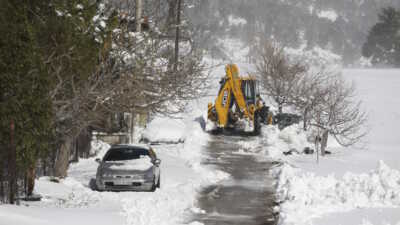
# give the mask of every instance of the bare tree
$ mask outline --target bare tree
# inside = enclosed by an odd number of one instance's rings
[[[273,98],[273,99],[278,106],[279,113],[282,113],[283,106],[291,103],[295,88],[295,86],[299,83],[301,78],[307,70],[306,66],[299,62],[291,62],[285,54],[283,49],[277,42],[266,41],[261,44],[256,66],[259,74],[260,74],[262,83],[266,94]]]
[[[321,150],[322,155],[324,155],[328,140],[329,134],[333,136],[341,146],[350,146],[360,141],[366,134],[364,127],[367,117],[365,112],[361,108],[361,102],[354,99],[355,89],[354,84],[348,85],[341,76],[337,75],[329,78],[325,87],[327,89],[322,96],[321,94],[322,100],[313,110],[313,121],[311,125],[319,129],[322,133]]]
[[[182,111],[188,100],[197,97],[205,82],[206,77],[200,54],[196,51],[188,51],[187,55],[181,53],[178,70],[170,67],[170,58],[174,56],[168,50],[174,41],[159,39],[159,33],[149,32],[132,32],[126,24],[121,24],[111,35],[105,38],[103,54],[99,56],[99,64],[86,79],[79,79],[79,74],[57,75],[63,73],[62,65],[54,61],[54,68],[53,72],[58,79],[59,83],[53,91],[57,128],[60,134],[60,148],[55,167],[56,175],[62,177],[66,176],[69,160],[72,140],[77,137],[82,130],[90,126],[99,127],[112,115],[116,113],[127,112],[135,115],[139,113],[154,113],[173,114]],[[67,59],[73,59],[73,55],[68,55]]]
[[[177,14],[176,19],[176,24],[175,41],[175,54],[174,65],[174,69],[176,72],[178,68],[179,54],[179,47],[180,35],[181,17],[181,1],[183,0],[177,0],[177,4],[176,2],[177,7],[176,14]]]
[[[309,125],[312,115],[313,109],[317,106],[323,102],[323,98],[328,90],[322,85],[327,81],[328,77],[326,72],[322,70],[314,73],[309,70],[305,75],[301,77],[295,87],[292,95],[291,102],[300,113],[301,111],[303,118],[303,129],[306,131]]]

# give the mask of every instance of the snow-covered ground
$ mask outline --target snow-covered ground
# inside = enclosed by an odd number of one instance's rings
[[[315,148],[307,139],[307,134],[302,131],[301,127],[293,126],[280,131],[276,127],[268,126],[263,128],[263,136],[257,140],[240,143],[243,148],[236,150],[235,154],[257,154],[283,162],[283,166],[274,171],[277,179],[277,189],[278,198],[282,203],[279,209],[281,218],[279,224],[284,225],[299,225],[304,224],[311,225],[400,225],[400,137],[398,129],[400,128],[400,70],[392,69],[343,69],[343,76],[349,81],[354,81],[357,88],[357,97],[363,101],[363,106],[368,114],[368,134],[362,142],[353,147],[345,148],[339,146],[331,137],[327,148],[332,154],[317,160],[316,155],[296,155],[284,156],[283,152],[292,149],[301,150],[305,147]],[[328,65],[336,70],[340,68],[334,65],[341,61],[337,56],[319,48],[315,48],[308,52],[301,49],[285,49],[291,57],[305,59],[314,66]],[[228,39],[223,42],[232,61],[238,64],[241,74],[254,72],[254,66],[245,62],[248,49],[233,39]]]
[[[281,131],[286,134],[270,132],[269,137],[278,135],[278,139],[273,141],[266,149],[269,154],[274,151],[273,157],[283,159],[286,163],[279,171],[277,175],[278,181],[277,191],[280,199],[283,203],[281,207],[281,224],[311,224],[372,225],[400,224],[400,137],[398,131],[400,124],[400,98],[400,70],[361,70],[352,69],[343,71],[345,78],[356,83],[358,91],[358,96],[369,115],[369,132],[362,145],[347,148],[343,148],[332,142],[328,148],[334,153],[320,159],[318,164],[315,155],[305,155],[281,156],[274,148],[287,149],[291,147],[303,147],[306,142],[305,138],[295,133],[296,129],[292,127],[287,131]],[[287,140],[286,136],[292,139]],[[294,146],[289,146],[290,142]]]
[[[145,133],[150,140],[171,142],[182,141],[177,144],[162,144],[153,146],[157,155],[161,160],[161,188],[154,192],[99,192],[91,190],[89,184],[91,179],[95,178],[96,171],[98,164],[94,161],[97,157],[101,158],[109,148],[107,144],[96,141],[92,142],[93,151],[98,152],[96,158],[82,159],[77,163],[70,165],[67,178],[62,180],[58,183],[51,182],[48,177],[42,177],[36,181],[35,192],[40,194],[45,198],[40,202],[30,203],[22,202],[22,206],[0,205],[0,225],[39,225],[53,224],[68,225],[72,224],[79,225],[89,224],[137,225],[182,224],[190,213],[200,211],[196,207],[196,195],[202,186],[213,184],[227,178],[229,174],[201,165],[203,157],[202,149],[207,143],[209,135],[202,130],[201,123],[195,119],[206,113],[207,102],[201,99],[193,101],[182,120],[174,120],[157,117]]]
[[[35,192],[43,196],[43,201],[32,203],[22,202],[22,206],[0,205],[0,225],[40,225],[53,224],[68,225],[73,224],[78,225],[97,224],[130,225],[183,224],[192,212],[201,212],[196,206],[196,196],[202,187],[217,183],[228,178],[229,174],[201,164],[204,153],[203,149],[208,143],[209,134],[203,131],[204,120],[207,110],[207,103],[213,101],[219,87],[213,85],[203,97],[193,100],[188,104],[185,112],[180,115],[176,115],[177,119],[168,118],[161,116],[155,117],[143,132],[142,137],[152,142],[165,143],[152,146],[161,161],[161,188],[154,192],[98,192],[90,189],[90,180],[95,178],[96,170],[98,165],[95,159],[103,156],[110,146],[98,141],[92,142],[92,151],[97,152],[96,158],[82,159],[77,163],[70,165],[67,178],[62,180],[58,183],[52,183],[48,177],[39,178],[36,182]],[[213,69],[213,73],[209,82],[214,83],[224,75],[224,66],[220,66]],[[206,62],[211,65],[216,62],[206,58]]]
[[[118,224],[135,225],[166,224],[180,224],[184,222],[184,215],[192,210],[196,211],[195,204],[196,193],[201,186],[211,184],[226,178],[228,175],[220,171],[216,171],[200,166],[202,143],[206,143],[207,137],[199,127],[192,134],[194,138],[188,138],[184,144],[172,145],[163,145],[153,146],[161,161],[161,188],[153,192],[99,192],[89,189],[89,181],[95,177],[97,165],[93,158],[83,159],[78,163],[71,165],[67,178],[58,183],[50,182],[48,177],[43,177],[38,180],[35,191],[44,197],[43,201],[36,203],[27,203],[23,202],[23,206],[0,206],[0,225],[53,224]],[[109,146],[103,144],[96,146],[104,149],[99,153],[100,157]]]
[[[274,171],[277,182],[276,189],[280,202],[280,225],[400,225],[400,136],[398,130],[400,126],[400,70],[361,70],[344,70],[344,78],[356,83],[359,97],[369,114],[369,134],[361,145],[343,149],[332,140],[327,147],[333,154],[319,159],[318,163],[315,155],[299,155],[283,156],[283,152],[294,148],[300,150],[307,146],[314,148],[307,140],[307,135],[297,126],[292,126],[280,131],[275,127],[271,126],[263,127],[263,134],[260,138],[239,142],[241,148],[234,150],[237,155],[255,154],[281,161],[283,166],[279,167]],[[89,188],[90,179],[94,178],[97,166],[94,158],[82,160],[78,163],[71,165],[67,178],[58,183],[52,183],[45,176],[37,181],[36,191],[44,196],[43,202],[24,204],[20,206],[0,205],[0,225],[51,224],[122,224],[131,225],[154,224],[182,224],[187,213],[202,211],[196,207],[196,193],[202,186],[218,182],[230,175],[201,165],[203,147],[207,144],[208,136],[200,127],[199,118],[205,117],[207,104],[213,101],[218,88],[218,81],[224,74],[224,63],[237,63],[242,74],[255,72],[254,66],[246,62],[246,56],[250,49],[233,39],[220,40],[230,58],[227,62],[212,62],[223,64],[213,69],[210,81],[212,85],[206,97],[195,100],[189,105],[184,117],[178,120],[156,118],[144,133],[145,137],[153,142],[161,141],[182,142],[178,144],[162,144],[153,147],[161,160],[161,188],[154,193],[138,192],[96,192]],[[108,146],[94,141],[93,149],[98,151],[98,158],[107,150]],[[324,53],[325,60],[332,58]]]
[[[317,160],[316,155],[296,155],[284,156],[283,152],[292,149],[301,150],[305,147],[315,148],[307,139],[308,134],[304,133],[301,128],[295,125],[280,131],[275,127],[269,126],[263,128],[263,136],[258,140],[241,143],[243,147],[235,152],[239,154],[257,154],[283,162],[283,166],[276,169],[275,173],[277,180],[276,192],[281,203],[279,224],[288,225],[400,225],[400,137],[398,129],[400,128],[400,70],[392,69],[343,69],[343,76],[349,81],[354,81],[358,92],[356,97],[363,101],[363,106],[368,114],[368,134],[362,142],[353,147],[345,148],[339,146],[331,137],[327,148],[332,154]],[[301,49],[284,49],[292,57],[304,60],[316,67],[327,66],[335,70],[339,69],[340,58],[328,51],[317,48],[307,51]],[[233,39],[228,39],[223,42],[227,51],[232,57],[232,61],[238,63],[241,74],[254,72],[254,66],[245,61],[248,49]]]

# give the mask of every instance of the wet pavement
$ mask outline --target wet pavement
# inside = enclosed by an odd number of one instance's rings
[[[237,152],[241,147],[238,143],[241,141],[248,141],[258,137],[239,137],[218,135],[220,136],[213,136],[208,145],[206,150],[209,157],[204,160],[203,164],[214,166],[218,169],[229,173],[231,177],[223,182],[204,188],[198,197],[198,207],[203,210],[203,213],[194,214],[191,221],[197,221],[207,225],[241,224],[242,225],[275,225],[277,220],[273,212],[274,202],[274,195],[272,185],[272,179],[269,174],[269,170],[273,166],[272,162],[262,158],[258,158],[256,154],[238,154]]]

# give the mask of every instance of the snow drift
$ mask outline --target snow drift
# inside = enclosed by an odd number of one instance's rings
[[[182,120],[167,118],[157,117],[149,123],[144,131],[143,130],[142,137],[143,139],[153,143],[174,143],[183,142],[185,139],[185,125]]]
[[[303,223],[309,222],[310,217],[318,217],[319,215],[331,212],[346,211],[358,208],[383,207],[400,207],[400,171],[389,168],[383,161],[380,161],[376,170],[363,174],[346,173],[341,179],[337,179],[334,175],[326,176],[318,176],[311,172],[302,173],[300,169],[297,169],[287,164],[283,165],[280,170],[276,175],[277,181],[277,190],[278,200],[282,202],[281,209],[281,222],[285,224],[300,224],[299,220]]]

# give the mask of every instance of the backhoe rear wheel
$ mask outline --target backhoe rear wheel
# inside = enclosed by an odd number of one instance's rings
[[[261,128],[261,120],[260,116],[258,112],[257,111],[254,115],[254,119],[253,124],[254,122],[253,126],[254,124],[254,131],[251,133],[256,136],[260,134]]]

